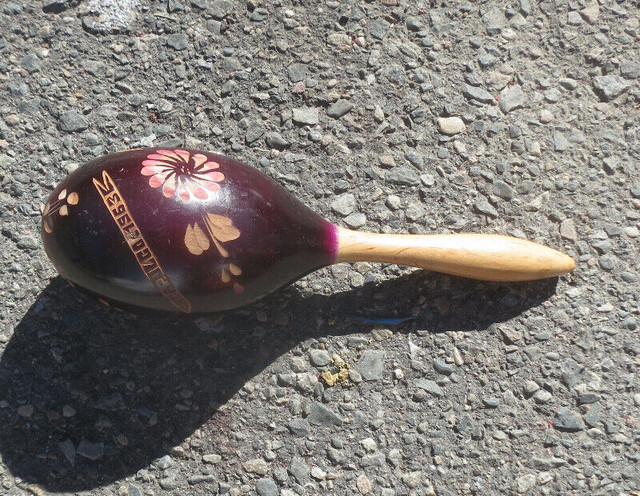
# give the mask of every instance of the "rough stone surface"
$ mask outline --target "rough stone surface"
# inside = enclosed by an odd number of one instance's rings
[[[415,2],[405,0],[294,2],[211,0],[46,0],[39,2],[8,0],[0,5],[0,74],[0,494],[78,494],[131,496],[176,494],[265,495],[332,494],[341,495],[574,494],[631,495],[638,491],[638,368],[640,196],[639,139],[640,24],[637,2],[612,0]],[[359,262],[324,267],[248,307],[216,315],[159,315],[114,310],[60,277],[42,249],[41,210],[53,188],[70,172],[109,152],[151,146],[207,149],[242,160],[267,174],[320,216],[343,227],[387,234],[495,233],[533,240],[570,254],[578,262],[572,275],[521,283],[483,282],[385,263]],[[89,218],[62,199],[51,214],[83,221],[89,231],[105,219]],[[217,282],[223,265],[235,262],[231,241],[228,256],[202,276]],[[231,217],[244,236],[253,221],[216,211]],[[167,212],[148,206],[148,214],[163,223]],[[159,260],[171,280],[176,269],[169,261]],[[437,119],[452,119],[450,133],[443,132]],[[109,253],[95,252],[95,261],[108,264]]]
[[[27,54],[22,60],[21,66],[29,73],[33,73],[39,71],[41,66],[40,60],[37,55],[33,54]]]
[[[71,133],[84,131],[88,128],[88,124],[84,117],[78,113],[74,111],[67,111],[60,116],[59,125],[60,130]]]
[[[256,483],[255,489],[258,496],[278,496],[278,487],[276,483],[273,479],[269,478],[260,478]]]
[[[176,34],[171,34],[167,36],[167,45],[174,49],[179,51],[184,50],[188,47],[188,38],[186,34],[178,33],[174,33]]]
[[[354,195],[350,193],[346,193],[338,197],[333,201],[331,205],[331,209],[335,212],[343,216],[346,216],[353,212],[356,207],[356,200]]]
[[[593,86],[595,91],[602,100],[607,102],[612,100],[624,93],[629,89],[629,84],[621,77],[614,75],[606,75],[604,76],[598,76],[593,79]]]
[[[498,212],[495,207],[493,207],[486,198],[482,197],[476,201],[474,205],[474,209],[478,212],[494,218],[499,216]]]
[[[359,366],[359,372],[365,380],[377,380],[382,378],[384,368],[384,353],[380,351],[366,350],[362,355]]]
[[[309,479],[311,470],[307,464],[299,457],[294,457],[289,467],[289,471],[294,478],[299,484],[304,485]]]
[[[520,86],[515,86],[513,87],[508,87],[500,92],[499,105],[500,109],[506,114],[522,107],[526,101],[526,97],[524,92]]]
[[[293,110],[293,118],[294,122],[301,124],[311,125],[315,125],[319,123],[319,112],[317,108],[299,108]]]
[[[327,111],[328,116],[336,119],[341,117],[347,114],[354,106],[354,104],[344,99],[340,99],[333,104]]]
[[[309,422],[314,425],[330,426],[331,425],[340,425],[343,423],[343,419],[335,413],[322,404],[317,402],[315,402],[311,407],[309,418]]]
[[[309,354],[309,358],[312,365],[318,367],[322,367],[328,365],[331,361],[331,357],[326,350],[319,350],[313,349],[315,350],[310,350]]]
[[[465,84],[462,90],[464,96],[471,100],[475,100],[482,103],[490,104],[495,102],[495,97],[490,93],[486,90],[482,88]]]
[[[582,431],[585,427],[584,422],[579,414],[570,409],[565,407],[560,407],[556,413],[553,420],[553,424],[556,429],[562,431],[573,432]]]

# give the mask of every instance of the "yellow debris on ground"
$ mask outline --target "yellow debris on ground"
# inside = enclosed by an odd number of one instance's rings
[[[339,356],[335,355],[331,358],[333,358],[333,363],[338,372],[325,371],[321,375],[321,377],[327,386],[331,387],[339,383],[346,383],[349,379],[349,364],[345,362]]]

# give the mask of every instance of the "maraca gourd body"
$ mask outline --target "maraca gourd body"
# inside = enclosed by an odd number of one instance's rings
[[[200,312],[222,311],[242,306],[258,299],[318,268],[342,261],[366,260],[399,263],[470,277],[493,280],[523,280],[554,276],[571,270],[575,264],[570,257],[544,246],[511,237],[484,235],[379,235],[342,229],[318,216],[271,179],[255,169],[230,158],[195,150],[151,148],[125,151],[100,158],[76,170],[56,188],[45,205],[43,213],[43,239],[46,252],[63,277],[112,301],[163,311]]]

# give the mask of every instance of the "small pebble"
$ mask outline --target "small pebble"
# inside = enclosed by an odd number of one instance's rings
[[[293,110],[292,117],[293,121],[299,124],[308,125],[315,125],[319,123],[319,113],[318,108],[298,108]]]
[[[453,135],[461,133],[465,131],[466,127],[463,121],[458,117],[447,117],[445,118],[438,118],[438,128],[441,133],[448,135]]]
[[[374,119],[378,122],[382,122],[385,120],[385,116],[382,108],[380,105],[376,105],[374,109]]]
[[[218,454],[207,454],[202,456],[202,458],[205,463],[214,464],[215,464],[219,463],[222,459],[222,457]]]
[[[309,479],[311,470],[301,457],[294,457],[289,467],[289,471],[294,478],[299,484],[304,485]]]
[[[88,128],[88,124],[83,116],[74,111],[68,111],[61,114],[59,122],[59,126],[60,130],[71,133],[75,132],[79,132],[84,130]]]
[[[580,15],[590,24],[594,24],[598,21],[600,14],[600,8],[599,4],[597,0],[592,0],[587,6],[580,11]]]
[[[360,494],[364,495],[370,493],[372,490],[372,484],[365,474],[363,474],[358,477],[356,481],[356,486]]]
[[[17,413],[20,417],[27,418],[31,418],[35,410],[34,406],[30,404],[26,404],[28,405],[22,405],[17,409]]]
[[[535,487],[537,479],[535,474],[527,474],[517,478],[516,481],[516,486],[518,494],[524,494],[528,492]]]
[[[348,101],[349,100],[340,99],[331,105],[327,111],[327,115],[332,118],[337,119],[345,115],[349,112],[354,108],[354,104]]]
[[[381,351],[367,350],[361,355],[359,366],[359,371],[363,378],[363,379],[368,381],[381,379],[382,378],[384,363],[384,353]]]
[[[460,351],[457,347],[453,347],[453,357],[454,363],[458,366],[460,366],[464,364],[464,360],[462,355]]]
[[[83,437],[75,452],[79,455],[91,460],[97,460],[102,458],[104,454],[104,445],[102,442],[94,443],[90,442]]]
[[[40,70],[41,65],[40,60],[35,54],[27,54],[22,60],[21,66],[30,74]]]
[[[492,190],[495,195],[503,199],[508,201],[514,198],[515,192],[513,188],[503,181],[499,180],[495,180],[492,186]]]
[[[176,33],[172,34],[169,34],[166,39],[167,39],[167,45],[176,50],[179,51],[186,49],[188,46],[188,38],[186,34],[180,33]]]
[[[557,430],[569,432],[577,432],[585,429],[585,425],[580,415],[571,409],[564,407],[560,407],[556,412],[553,418],[553,425]]]
[[[488,398],[482,398],[483,405],[487,408],[497,408],[499,405],[499,400],[496,398],[492,398],[486,397]]]
[[[353,212],[356,206],[356,203],[354,195],[350,193],[346,193],[335,198],[331,205],[331,209],[335,212],[343,216],[346,216]]]
[[[474,203],[474,207],[477,212],[481,213],[493,218],[497,218],[499,215],[496,209],[490,204],[486,198],[481,197]]]
[[[576,242],[578,236],[577,231],[574,223],[572,219],[565,219],[560,226],[560,233],[562,237],[570,241]]]
[[[540,122],[545,124],[551,122],[555,117],[553,113],[551,111],[547,110],[542,110],[540,113]]]
[[[383,154],[378,157],[379,162],[381,166],[387,168],[391,168],[395,166],[396,164],[395,160],[393,156],[389,154]]]
[[[314,349],[309,351],[309,357],[311,364],[315,367],[323,367],[331,363],[331,359],[330,355],[326,350],[318,349]]]
[[[435,359],[433,363],[434,369],[439,373],[444,375],[448,375],[452,374],[455,370],[455,368],[453,365],[449,364],[444,361],[440,359]]]
[[[244,462],[243,467],[246,472],[253,473],[260,475],[265,475],[269,472],[269,467],[267,463],[263,458],[257,458]]]
[[[501,91],[499,101],[499,108],[506,114],[523,107],[526,101],[526,96],[521,87],[519,86],[515,86],[511,87],[507,87]]]
[[[540,404],[544,404],[548,402],[552,399],[552,394],[544,389],[539,389],[533,396],[533,397],[536,403]]]
[[[593,79],[593,86],[596,93],[601,99],[603,101],[608,102],[613,100],[628,90],[630,86],[623,78],[615,75],[605,75],[603,76],[598,76]]]

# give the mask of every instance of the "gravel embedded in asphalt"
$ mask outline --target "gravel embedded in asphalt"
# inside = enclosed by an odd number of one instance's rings
[[[487,494],[632,494],[640,490],[638,471],[638,243],[640,224],[639,120],[640,16],[630,2],[410,2],[405,0],[300,2],[205,0],[155,2],[46,0],[42,2],[8,2],[0,8],[0,55],[4,62],[0,85],[0,248],[2,255],[0,342],[0,493],[175,494]],[[51,190],[67,173],[108,152],[145,146],[184,147],[217,151],[258,167],[320,214],[343,227],[390,233],[500,233],[531,239],[569,253],[579,262],[575,273],[556,280],[513,284],[478,282],[385,264],[359,263],[319,270],[267,299],[233,313],[189,319],[117,312],[58,278],[40,243],[40,211]]]

